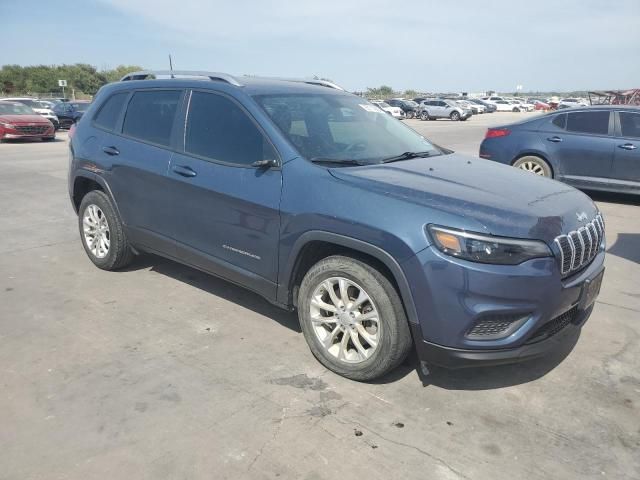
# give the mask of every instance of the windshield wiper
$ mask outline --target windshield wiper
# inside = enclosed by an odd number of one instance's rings
[[[415,152],[408,151],[396,156],[389,157],[382,160],[381,163],[389,163],[406,160],[417,158],[424,158],[429,157],[432,153],[431,151]]]
[[[319,157],[315,157],[310,160],[312,163],[323,164],[345,165],[358,166],[368,165],[367,164],[353,159],[343,159],[345,160],[326,158]]]

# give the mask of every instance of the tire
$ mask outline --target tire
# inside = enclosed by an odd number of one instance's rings
[[[406,112],[406,118],[409,119],[413,119],[415,117],[415,113],[413,111],[410,111]]]
[[[301,284],[298,295],[298,314],[302,330],[311,352],[326,368],[344,377],[358,381],[368,381],[381,377],[395,368],[407,357],[412,345],[408,323],[400,297],[391,283],[383,274],[363,261],[344,256],[331,256],[315,264],[306,274]],[[348,304],[341,303],[340,282],[344,282]],[[362,299],[362,291],[367,298],[358,306],[354,306],[355,298]],[[327,286],[333,290],[337,304],[331,300]],[[357,318],[366,315],[377,320],[368,319],[358,322]],[[318,306],[332,307],[333,311],[323,309]],[[354,335],[360,348],[354,342]],[[321,338],[328,343],[323,345]]]
[[[79,229],[82,244],[89,258],[98,268],[111,271],[125,267],[131,263],[135,255],[126,238],[121,220],[118,215],[109,196],[97,189],[86,194],[80,203],[78,219]],[[103,243],[97,241],[93,243],[95,250],[89,245],[90,241],[85,231],[85,227],[88,232],[97,230],[92,225],[102,225],[101,235],[108,240],[108,246],[105,251]],[[91,212],[87,210],[92,207]],[[85,220],[86,216],[90,217]]]
[[[513,164],[513,167],[521,169],[525,171],[549,178],[553,178],[553,172],[549,163],[542,158],[538,156],[532,155],[528,155],[517,159]]]
[[[511,110],[515,113],[519,113],[520,111],[521,110],[517,107],[516,107]]]
[[[420,119],[423,121],[431,120],[430,119],[428,112],[425,110],[420,113]]]
[[[461,117],[459,112],[455,111],[452,111],[450,115],[450,119],[453,121],[459,121]]]

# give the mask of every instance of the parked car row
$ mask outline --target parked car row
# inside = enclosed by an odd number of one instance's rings
[[[52,98],[46,99],[41,99],[29,97],[11,97],[7,98],[0,98],[0,101],[16,102],[30,108],[34,113],[42,116],[51,122],[55,130],[62,128],[68,128],[80,119],[90,103],[89,101],[71,101],[67,99]]]
[[[7,139],[28,138],[39,138],[46,142],[55,139],[55,128],[52,122],[42,115],[37,113],[30,107],[19,102],[1,100],[0,103],[0,141]]]

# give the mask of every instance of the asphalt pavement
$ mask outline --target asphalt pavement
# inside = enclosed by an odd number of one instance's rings
[[[167,260],[145,254],[121,273],[96,269],[82,250],[75,216],[67,196],[67,144],[64,132],[55,143],[17,142],[0,144],[0,480],[57,479],[328,479],[341,478],[394,479],[640,479],[640,198],[600,194],[594,197],[606,217],[608,248],[605,279],[595,309],[575,346],[550,357],[520,365],[453,371],[434,369],[428,377],[420,374],[413,359],[382,380],[372,384],[355,383],[328,372],[310,355],[294,314],[281,311],[253,293]],[[493,114],[478,115],[466,122],[410,120],[406,123],[441,145],[476,156],[485,128],[534,114]]]

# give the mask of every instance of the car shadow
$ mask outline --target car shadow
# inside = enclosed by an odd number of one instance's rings
[[[266,317],[273,319],[281,325],[301,334],[299,322],[295,312],[289,312],[273,305],[259,295],[225,280],[170,260],[149,254],[142,254],[127,268],[119,270],[125,272],[146,269],[169,277],[241,306]]]
[[[514,364],[456,369],[448,369],[432,366],[427,366],[428,371],[424,370],[415,353],[411,354],[407,360],[399,367],[385,376],[372,383],[377,384],[384,384],[393,383],[415,372],[424,387],[432,386],[449,390],[466,390],[470,391],[498,389],[528,383],[544,376],[560,365],[571,352],[579,339],[580,333],[578,332],[567,342],[557,349],[545,356],[536,359]]]
[[[409,375],[415,374],[424,387],[431,386],[452,390],[482,390],[495,389],[527,383],[544,376],[558,366],[571,352],[579,337],[579,332],[572,340],[545,357],[517,364],[449,370],[428,365],[428,372],[425,372],[414,350],[401,365],[386,375],[369,383],[374,384],[388,384],[397,382]],[[128,267],[119,271],[128,272],[146,269],[169,277],[236,304],[273,320],[297,333],[302,333],[296,312],[289,312],[273,305],[257,294],[227,281],[173,261],[150,254],[142,254]]]
[[[632,261],[632,262],[640,264],[640,233],[618,233],[616,240],[607,250],[607,253]]]
[[[54,143],[65,142],[65,139],[56,137],[55,139],[46,141],[39,138],[22,138],[2,139],[2,143],[12,144],[29,143]]]
[[[585,193],[588,194],[591,199],[595,201],[633,205],[640,206],[640,195],[625,194],[621,193],[609,192],[595,191],[585,190]]]

